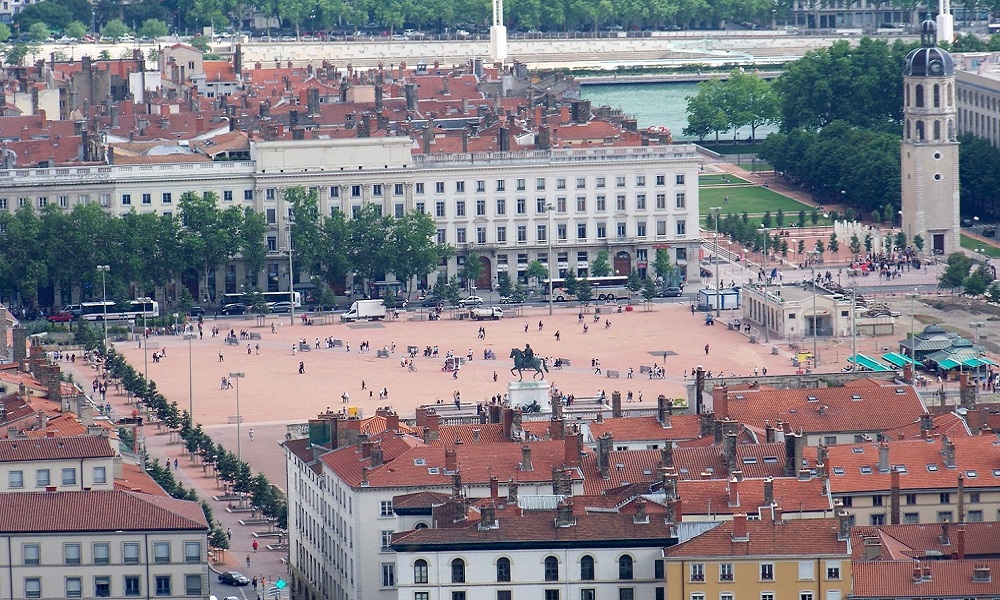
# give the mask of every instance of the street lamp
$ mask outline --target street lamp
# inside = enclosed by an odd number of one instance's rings
[[[914,288],[914,292],[906,294],[905,297],[910,300],[911,310],[910,345],[910,357],[913,362],[915,368],[915,332],[914,325],[915,301],[919,296],[918,288]]]
[[[107,348],[108,342],[107,315],[106,283],[106,273],[110,271],[110,265],[98,265],[97,270],[101,273],[102,279],[102,301],[103,315],[104,337],[104,343]]]
[[[719,246],[718,242],[719,226],[719,222],[721,207],[716,206],[710,209],[715,212],[715,236],[714,240],[715,250],[715,272],[716,304],[716,316],[718,319],[721,315],[721,293],[719,281]]]
[[[239,464],[242,464],[241,443],[241,428],[240,426],[242,419],[240,412],[239,393],[239,380],[246,377],[245,372],[240,371],[238,372],[230,372],[228,377],[236,378],[236,411],[237,413],[235,419],[237,427],[237,451]]]
[[[193,400],[193,379],[192,356],[192,341],[196,336],[196,334],[192,332],[188,332],[184,334],[184,338],[189,341],[189,414],[192,428],[194,427]]]
[[[764,272],[764,292],[765,296],[764,303],[764,319],[763,319],[765,338],[765,342],[769,342],[769,299],[768,292],[769,274],[766,269],[767,263],[767,245],[770,229],[771,228],[761,227],[757,231],[764,233],[764,251],[763,255],[762,268]]]
[[[547,240],[547,265],[549,273],[548,284],[549,316],[553,315],[553,276],[552,267],[553,263],[552,254],[552,238],[553,234],[552,221],[552,212],[554,208],[552,204],[547,204],[546,209],[548,220],[546,236]]]
[[[287,220],[289,267],[289,279],[290,325],[295,326],[294,285],[293,260],[292,231],[292,227],[294,223],[290,212]]]
[[[975,328],[975,338],[973,347],[976,353],[977,364],[976,365],[976,373],[974,391],[974,397],[978,400],[978,391],[980,383],[981,370],[982,360],[979,358],[983,351],[983,347],[979,344],[980,338],[979,329],[986,324],[982,322],[974,322],[969,325]]]
[[[815,259],[811,265],[813,303],[812,320],[813,347],[813,366],[814,372],[818,364],[817,315],[816,295],[817,297]],[[813,251],[813,255],[818,258],[819,252],[818,251]]]

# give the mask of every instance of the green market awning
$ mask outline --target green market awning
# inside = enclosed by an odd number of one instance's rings
[[[997,363],[987,358],[983,357],[977,357],[966,360],[962,364],[965,366],[971,368],[975,368],[983,366],[996,366]]]
[[[917,366],[923,366],[922,362],[912,359],[904,354],[896,353],[888,353],[882,355],[881,358],[885,361],[897,367],[902,367],[908,364],[914,364]]]
[[[938,362],[938,367],[946,370],[950,370],[960,366],[961,363],[955,361],[951,359],[945,359]]]
[[[848,362],[854,364],[863,369],[876,372],[882,372],[891,371],[892,369],[878,362],[874,359],[860,353],[855,356],[847,358]]]

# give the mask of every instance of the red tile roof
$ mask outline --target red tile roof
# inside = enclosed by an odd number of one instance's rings
[[[563,527],[556,526],[556,510],[522,510],[515,505],[496,509],[497,528],[480,529],[477,521],[465,527],[422,529],[394,534],[392,540],[395,550],[419,551],[427,546],[462,549],[510,548],[519,544],[540,544],[549,549],[598,542],[609,545],[619,542],[623,546],[648,546],[652,543],[666,545],[671,542],[670,527],[662,518],[649,517],[647,522],[636,523],[633,512],[574,513],[574,525]]]
[[[514,443],[504,437],[502,424],[476,424],[472,425],[439,425],[439,439],[430,443],[433,445],[440,445],[448,447],[464,444],[475,446],[474,437],[474,430],[479,430],[479,444],[491,444]]]
[[[801,429],[806,433],[885,431],[910,424],[927,411],[911,386],[881,385],[868,381],[855,383],[851,386],[810,389],[780,389],[762,388],[727,392],[728,416],[753,427],[763,428],[766,420],[773,423],[779,420],[789,423],[794,431]],[[715,410],[722,416],[726,416],[717,405]]]
[[[170,496],[152,478],[143,467],[135,464],[127,463],[122,463],[122,476],[114,478],[114,489],[119,490],[136,492],[159,496]]]
[[[739,505],[731,506],[731,483],[717,480],[701,480],[679,481],[677,486],[679,495],[683,502],[682,507],[684,515],[730,515],[738,513],[756,514],[759,507],[764,506],[764,492],[765,480],[761,478],[745,479],[737,483]],[[831,497],[823,494],[825,483],[820,477],[801,481],[791,477],[773,478],[773,500],[786,516],[794,519],[798,513],[812,513],[808,517],[824,516],[828,517],[834,513]]]
[[[1000,559],[965,560],[891,561],[852,562],[853,598],[968,598],[994,596],[1000,595]],[[989,577],[984,581],[973,581],[973,571],[977,566],[987,568]],[[928,577],[915,578],[913,570],[927,568]]]
[[[741,557],[824,556],[848,556],[848,542],[838,540],[838,519],[785,519],[778,523],[771,521],[746,521],[748,541],[733,541],[734,522],[728,521],[687,541],[665,549],[664,557],[668,559],[702,557]]]
[[[10,439],[0,440],[0,462],[55,460],[95,458],[108,458],[113,457],[114,453],[107,438],[99,436],[76,437],[33,438],[28,440]]]
[[[959,437],[967,437],[972,435],[966,422],[963,418],[952,411],[933,415],[931,434],[947,435],[952,438]],[[922,428],[920,418],[906,425],[885,431],[885,437],[890,440],[901,440],[922,437]]]
[[[854,560],[862,560],[865,552],[864,543],[865,538],[878,538],[882,547],[881,560],[896,560],[919,559],[929,557],[948,557],[957,551],[960,525],[954,524],[947,524],[949,544],[945,545],[942,538],[944,523],[928,523],[926,524],[906,524],[875,526],[855,526],[851,531]],[[1000,522],[975,522],[961,525],[965,531],[965,554],[967,558],[996,556],[1000,554]]]
[[[203,531],[209,528],[199,503],[133,492],[115,490],[111,491],[16,493],[0,494],[0,531],[12,533],[47,533],[101,531],[189,530]]]
[[[905,472],[900,474],[900,490],[955,489],[959,473],[963,475],[965,488],[1000,487],[1000,443],[994,434],[954,439],[956,468],[947,468],[942,455],[943,438],[920,439],[888,442],[888,464],[905,467]],[[830,493],[837,494],[890,490],[890,472],[880,472],[878,467],[879,453],[878,444],[866,444],[833,446],[829,448]]]
[[[603,423],[593,422],[589,424],[591,436],[595,439],[606,433],[611,433],[616,442],[644,441],[655,442],[662,442],[666,440],[689,440],[698,438],[700,428],[699,423],[699,416],[694,414],[670,416],[670,427],[664,427],[655,416],[639,417],[605,418]]]

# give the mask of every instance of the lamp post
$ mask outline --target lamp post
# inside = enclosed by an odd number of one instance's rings
[[[184,334],[184,338],[188,340],[189,344],[189,413],[192,428],[194,427],[195,421],[193,411],[193,373],[192,350],[192,341],[196,336],[196,334],[192,332],[188,332]]]
[[[293,257],[292,234],[292,227],[294,222],[290,213],[287,222],[289,266],[289,280],[290,326],[295,326],[294,286]]]
[[[767,263],[767,244],[770,229],[765,227],[759,227],[758,232],[764,233],[764,250],[762,264],[762,268],[764,272],[764,316],[763,320],[765,336],[765,342],[769,342],[769,298],[768,294],[769,274],[766,269]]]
[[[546,209],[548,220],[546,236],[547,240],[547,264],[549,273],[548,282],[548,292],[549,316],[553,315],[553,274],[552,267],[553,263],[552,254],[552,238],[553,234],[552,221],[552,212],[554,208],[552,204],[547,204]]]
[[[973,347],[976,353],[977,364],[976,365],[976,372],[974,390],[974,396],[977,401],[978,399],[978,391],[980,383],[981,369],[982,362],[980,356],[983,352],[983,347],[979,345],[980,339],[979,329],[986,324],[982,322],[974,322],[969,325],[975,328],[975,338]]]
[[[906,298],[910,300],[911,315],[910,340],[910,358],[915,363],[915,332],[914,325],[915,303],[915,299],[919,297],[919,293],[916,287],[914,288],[914,292],[906,294]]]
[[[715,236],[714,240],[715,250],[715,277],[716,299],[716,316],[718,319],[721,315],[721,293],[719,281],[719,246],[718,242],[719,226],[719,222],[721,207],[718,206],[710,208],[715,214],[714,222],[715,226]]]
[[[110,265],[98,265],[97,270],[101,273],[102,279],[102,302],[103,314],[104,342],[106,348],[108,344],[107,313],[106,286],[106,273],[110,271]]]
[[[241,427],[240,427],[242,419],[240,412],[239,391],[239,381],[246,376],[245,372],[240,371],[238,372],[230,372],[229,375],[232,378],[236,378],[236,410],[237,414],[235,419],[237,427],[237,448],[238,460],[242,465],[241,442]]]
[[[817,294],[816,279],[815,260],[811,263],[812,289],[813,300],[812,323],[813,345],[813,369],[815,370],[818,364],[818,352],[817,311],[816,298]],[[814,251],[813,254],[818,255],[819,251]]]

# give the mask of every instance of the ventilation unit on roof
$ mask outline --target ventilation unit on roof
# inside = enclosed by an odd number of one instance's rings
[[[852,452],[856,454],[862,454],[864,453],[864,449],[860,447],[852,447]]]
[[[834,467],[833,470],[834,474],[839,475],[844,475],[845,471],[843,467]]]
[[[905,389],[901,388],[897,388],[896,387],[895,392],[897,395],[905,395],[906,392]]]
[[[815,396],[807,396],[807,401],[810,402],[814,402],[818,401],[818,398]]]
[[[852,400],[854,401],[858,401],[862,400],[862,396],[857,394],[853,394],[852,396]]]
[[[871,466],[861,466],[859,471],[863,474],[872,474],[873,470]]]
[[[967,478],[977,478],[978,474],[976,470],[967,470],[965,473]]]
[[[432,475],[436,475],[440,473],[440,472],[439,468],[435,467],[431,467],[429,468],[428,469],[428,473]]]
[[[930,463],[926,465],[927,470],[930,472],[937,472],[939,469],[937,464]]]
[[[425,459],[421,458],[417,458],[413,460],[415,466],[424,466],[426,463]]]

